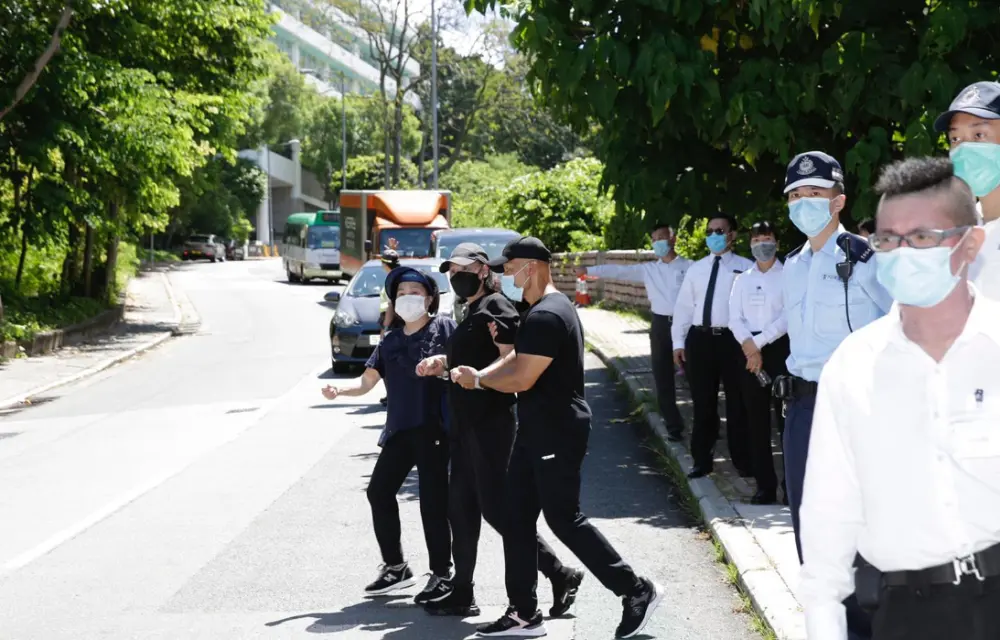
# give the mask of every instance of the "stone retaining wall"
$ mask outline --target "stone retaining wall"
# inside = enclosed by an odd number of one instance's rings
[[[20,348],[24,350],[25,355],[32,356],[44,355],[65,346],[81,342],[95,335],[106,332],[113,327],[122,319],[124,312],[124,305],[119,305],[85,321],[62,329],[38,333],[31,339],[18,342],[7,342],[0,344],[0,358],[11,358],[16,356]]]
[[[581,265],[586,267],[604,264],[632,264],[656,260],[655,254],[649,250],[636,251],[632,250],[594,251],[575,253],[562,253],[554,254],[552,264],[553,275],[557,287],[572,298],[575,294],[576,280],[576,268]],[[644,285],[640,283],[635,283],[610,279],[600,279],[588,282],[588,292],[595,303],[602,300],[640,309],[649,309],[649,303]]]

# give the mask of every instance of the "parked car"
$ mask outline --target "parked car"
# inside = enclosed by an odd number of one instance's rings
[[[213,234],[207,235],[193,235],[189,237],[184,246],[182,252],[182,260],[191,260],[206,259],[211,262],[222,261],[226,260],[226,248],[219,238]]]
[[[471,242],[481,246],[486,252],[490,259],[500,257],[507,244],[521,235],[513,230],[499,228],[456,228],[436,232],[432,237],[432,256],[442,260],[447,260],[456,246],[463,243]],[[465,316],[467,304],[462,303],[456,303],[454,316],[457,322],[461,322]]]
[[[500,228],[456,228],[436,231],[432,237],[432,256],[444,260],[448,259],[455,247],[462,243],[471,242],[481,246],[486,252],[490,259],[500,257],[505,246],[511,241],[521,236],[516,231]]]
[[[241,244],[234,240],[227,240],[225,243],[226,252],[225,250],[227,260],[244,260],[248,252],[248,248],[246,243]]]
[[[345,288],[343,294],[335,291],[326,294],[325,301],[337,305],[329,326],[329,332],[333,372],[339,374],[347,373],[352,367],[363,367],[380,341],[379,309],[380,297],[387,275],[380,260],[366,262]],[[454,294],[447,276],[438,272],[442,260],[428,259],[402,259],[399,264],[429,273],[438,285],[440,292],[439,315],[454,317]]]

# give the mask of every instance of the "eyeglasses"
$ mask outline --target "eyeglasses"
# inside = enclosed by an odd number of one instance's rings
[[[925,249],[940,246],[945,239],[958,235],[964,234],[971,226],[962,226],[946,230],[920,229],[904,234],[892,234],[884,232],[876,232],[870,236],[869,241],[874,249],[881,252],[890,251],[904,245],[917,249]]]
[[[706,230],[706,234],[709,235],[715,234],[716,235],[725,235],[729,232],[727,229],[719,228],[709,228]]]

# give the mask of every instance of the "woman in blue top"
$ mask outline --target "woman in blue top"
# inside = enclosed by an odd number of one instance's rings
[[[445,346],[456,326],[453,319],[435,315],[439,304],[439,293],[435,282],[430,275],[408,267],[399,267],[389,273],[385,284],[397,320],[389,329],[367,363],[362,376],[322,390],[328,400],[343,396],[360,396],[369,392],[380,380],[384,380],[388,399],[386,424],[379,441],[381,449],[367,489],[375,533],[384,563],[376,580],[364,588],[368,595],[383,595],[414,585],[415,577],[404,558],[401,543],[401,528],[396,495],[413,467],[418,469],[420,510],[432,575],[425,588],[415,599],[418,604],[425,604],[446,597],[450,591],[451,561],[451,536],[448,518],[448,481],[449,447],[445,432],[444,400],[445,382],[438,378],[417,377],[416,366],[424,358],[445,353]]]

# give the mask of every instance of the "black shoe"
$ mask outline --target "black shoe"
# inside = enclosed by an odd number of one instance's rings
[[[710,466],[695,465],[687,475],[687,478],[694,479],[704,477],[709,475],[714,469]]]
[[[388,594],[392,592],[413,586],[416,582],[413,573],[406,563],[393,567],[386,565],[381,566],[378,578],[373,582],[365,587],[365,594],[370,595],[378,596]]]
[[[627,638],[635,636],[645,627],[663,596],[662,587],[645,578],[641,578],[642,588],[635,594],[623,597],[623,613],[622,620],[616,631],[616,638]]]
[[[520,617],[513,607],[509,607],[504,615],[496,621],[478,628],[476,633],[480,637],[541,637],[547,634],[542,615],[540,611],[536,611],[532,616],[525,618]]]
[[[479,616],[481,612],[475,601],[473,585],[453,585],[453,590],[444,598],[438,601],[428,602],[424,609],[431,615],[440,616],[472,617]]]
[[[567,613],[574,603],[581,583],[585,575],[582,571],[571,569],[569,575],[557,575],[552,577],[553,604],[549,611],[550,617],[554,618],[559,617]]]
[[[423,605],[444,600],[454,590],[450,579],[431,574],[426,585],[422,591],[414,597],[414,602],[419,605]]]
[[[757,505],[769,505],[777,503],[777,495],[775,491],[758,490],[752,497],[750,500],[750,504]]]

